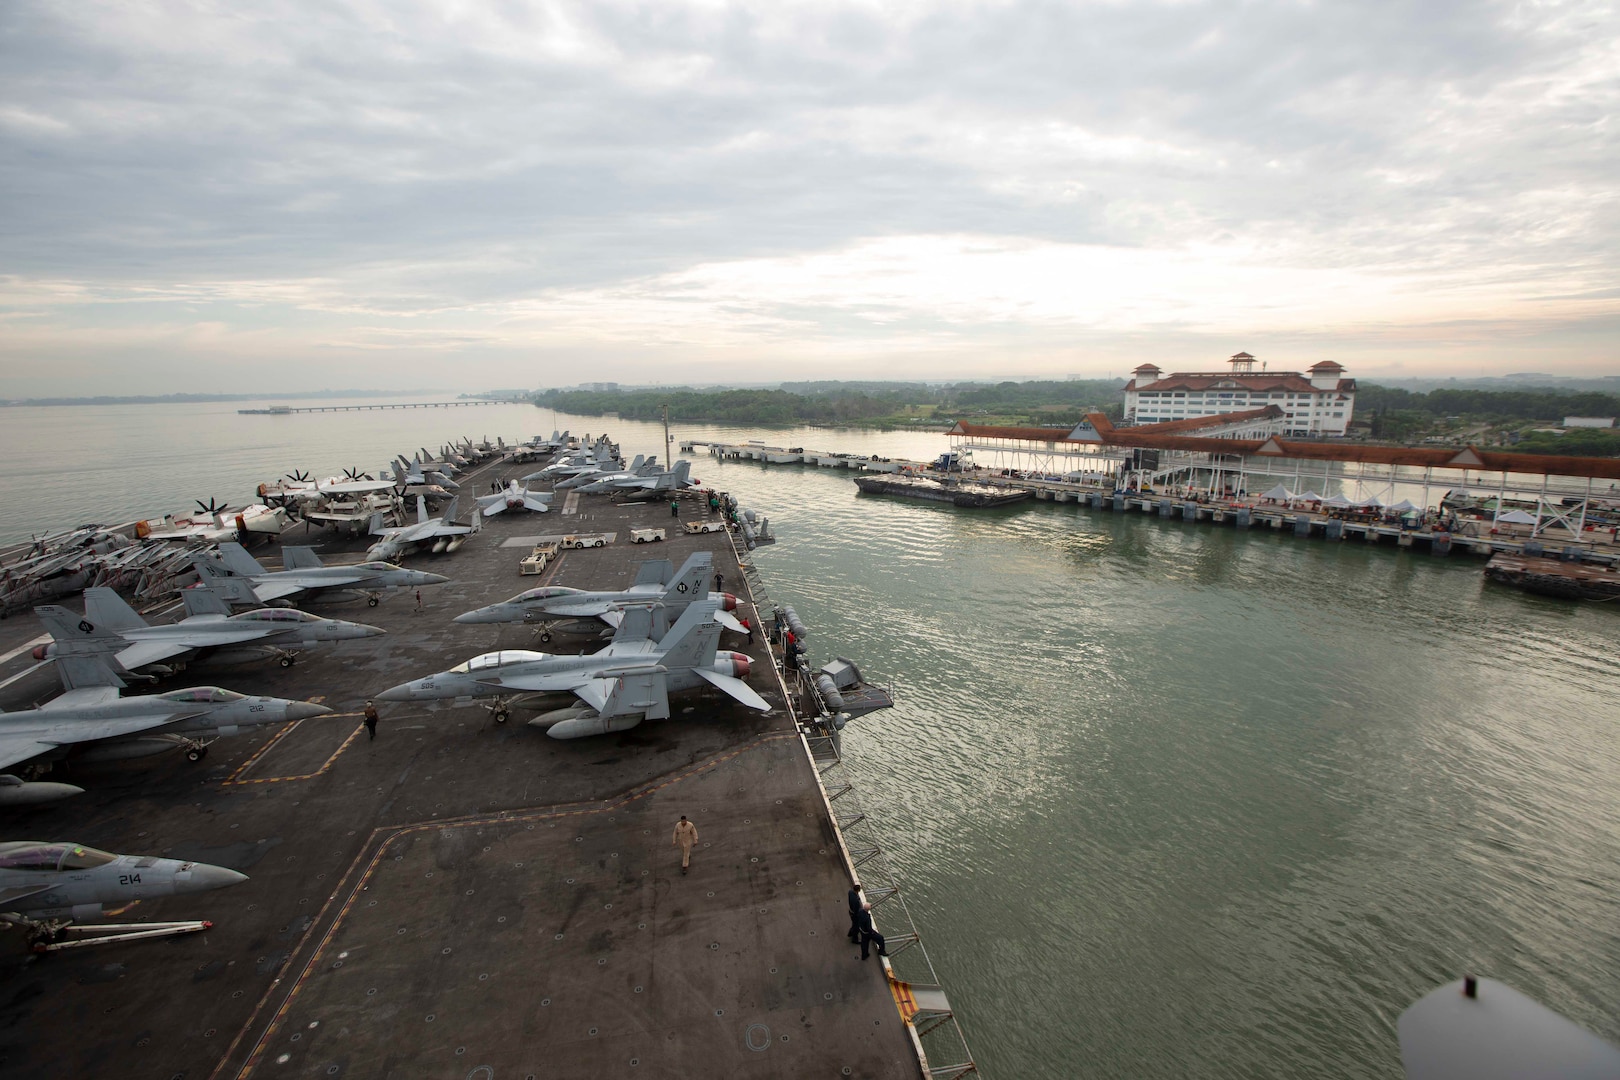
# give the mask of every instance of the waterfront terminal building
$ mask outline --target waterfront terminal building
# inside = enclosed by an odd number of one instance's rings
[[[1147,362],[1133,370],[1133,378],[1124,388],[1124,418],[1126,425],[1147,425],[1273,407],[1281,409],[1285,423],[1283,437],[1344,437],[1352,416],[1356,387],[1355,380],[1343,378],[1344,367],[1334,361],[1323,361],[1311,366],[1307,373],[1254,371],[1255,358],[1244,351],[1230,357],[1231,371],[1208,373],[1173,373],[1165,376],[1156,365]]]

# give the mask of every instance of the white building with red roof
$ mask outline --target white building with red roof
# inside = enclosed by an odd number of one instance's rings
[[[1157,366],[1148,362],[1134,369],[1131,381],[1124,387],[1124,416],[1127,424],[1143,425],[1225,414],[1275,406],[1283,411],[1285,423],[1284,437],[1343,437],[1352,417],[1356,385],[1354,379],[1343,378],[1343,366],[1330,360],[1311,365],[1307,373],[1255,371],[1255,358],[1243,351],[1230,358],[1230,371],[1163,374]]]

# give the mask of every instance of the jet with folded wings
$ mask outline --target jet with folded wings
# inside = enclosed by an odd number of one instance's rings
[[[379,558],[356,564],[325,566],[312,548],[292,546],[282,548],[284,570],[268,571],[239,544],[226,542],[218,545],[218,555],[200,554],[193,564],[204,582],[225,589],[231,603],[257,604],[331,590],[350,590],[366,592],[369,606],[377,605],[381,592],[444,583],[451,580],[442,575],[404,568]]]
[[[659,642],[651,640],[653,605],[627,607],[614,641],[601,652],[580,656],[565,656],[520,650],[485,653],[446,671],[387,689],[377,696],[380,700],[401,701],[497,699],[491,708],[499,722],[516,700],[535,694],[561,693],[573,695],[581,704],[544,713],[529,722],[557,739],[569,739],[630,729],[645,719],[666,719],[671,716],[668,694],[712,685],[747,707],[769,713],[771,706],[744,682],[751,668],[746,654],[717,650],[721,629],[713,617],[717,604],[710,599],[692,603]]]
[[[202,652],[221,660],[277,659],[283,667],[293,666],[297,653],[287,646],[309,647],[324,641],[349,640],[381,635],[385,631],[369,625],[324,618],[292,608],[261,608],[232,616],[223,592],[209,587],[180,590],[187,617],[176,623],[150,625],[111,588],[85,589],[85,618],[79,619],[68,611],[64,617],[42,617],[56,642],[33,651],[36,659],[49,659],[64,642],[102,640],[108,645],[120,669],[130,673],[171,674]]]

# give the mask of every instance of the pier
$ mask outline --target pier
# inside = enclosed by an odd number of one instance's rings
[[[238,409],[239,415],[288,415],[302,413],[348,412],[460,407],[520,403],[513,399],[465,399],[461,400],[437,402],[356,404],[321,406],[272,406],[261,409]]]
[[[1203,486],[1195,484],[1196,465],[1155,460],[1152,471],[1128,467],[1141,458],[1106,454],[1094,446],[1002,445],[981,433],[959,432],[952,451],[988,450],[1006,456],[1014,465],[1039,466],[1041,470],[975,467],[939,473],[926,461],[767,446],[761,442],[734,443],[682,440],[682,452],[706,451],[717,459],[844,469],[864,473],[914,473],[938,479],[955,477],[990,486],[1029,491],[1036,500],[1107,512],[1152,514],[1165,519],[1242,529],[1265,528],[1299,537],[1423,548],[1439,556],[1459,552],[1486,558],[1503,554],[1620,566],[1620,545],[1607,524],[1599,529],[1579,511],[1561,503],[1536,524],[1500,523],[1413,507],[1414,514],[1365,511],[1366,503],[1336,509],[1323,507],[1324,498],[1284,501],[1244,494],[1212,494],[1209,489],[1225,482],[1225,474],[1243,478],[1282,475],[1324,486],[1352,483],[1363,477],[1322,467],[1308,472],[1300,461],[1276,462],[1240,473],[1234,462],[1214,471],[1205,466]],[[1423,477],[1406,478],[1389,469],[1377,474],[1386,494],[1397,484],[1428,488],[1443,485],[1431,466]],[[1532,488],[1544,504],[1590,490],[1594,478],[1580,477],[1584,485]],[[1490,485],[1506,496],[1520,491],[1517,486],[1498,481]],[[1147,483],[1154,477],[1181,479],[1174,488]],[[1454,482],[1459,488],[1467,483],[1466,472]],[[1115,478],[1130,477],[1122,487]]]

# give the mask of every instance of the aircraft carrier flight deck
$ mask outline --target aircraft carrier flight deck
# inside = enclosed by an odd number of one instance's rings
[[[162,688],[207,685],[318,702],[336,714],[219,739],[200,763],[178,755],[69,771],[85,793],[50,805],[5,809],[7,838],[74,841],[110,850],[212,862],[249,875],[230,889],[139,903],[122,919],[211,919],[208,932],[33,956],[18,933],[0,934],[0,1073],[10,1080],[68,1077],[437,1077],[491,1080],[561,1077],[917,1077],[920,1061],[877,956],[865,963],[846,937],[849,876],[814,766],[803,749],[763,636],[728,633],[721,647],[752,655],[752,685],[774,708],[762,715],[713,690],[674,695],[674,717],[615,734],[561,741],[525,724],[523,711],[498,724],[489,709],[381,702],[377,738],[369,739],[359,716],[367,697],[495,648],[581,652],[578,638],[539,644],[527,625],[456,625],[454,616],[543,583],[612,590],[629,586],[639,560],[710,550],[743,614],[760,626],[727,534],[682,535],[665,501],[620,504],[593,496],[565,514],[561,492],[552,513],[494,517],[457,552],[401,560],[453,579],[420,592],[390,592],[381,603],[310,601],[309,611],[381,626],[388,634],[305,651],[294,665],[191,666]],[[614,532],[608,547],[566,552],[537,577],[517,573],[533,537],[568,532]],[[0,689],[0,709],[27,709],[57,690],[49,664]],[[366,543],[315,530],[307,538],[328,562],[358,561]],[[27,613],[0,623],[0,655],[19,650],[41,631]],[[689,873],[683,875],[671,828],[684,813],[700,830]],[[666,543],[629,545],[630,528],[667,527]],[[0,664],[0,681],[34,663],[25,648]],[[513,466],[482,466],[465,479],[474,491]],[[706,516],[701,501],[683,499],[681,518]],[[281,557],[274,544],[253,550],[270,567]],[[282,540],[305,543],[298,524]]]

